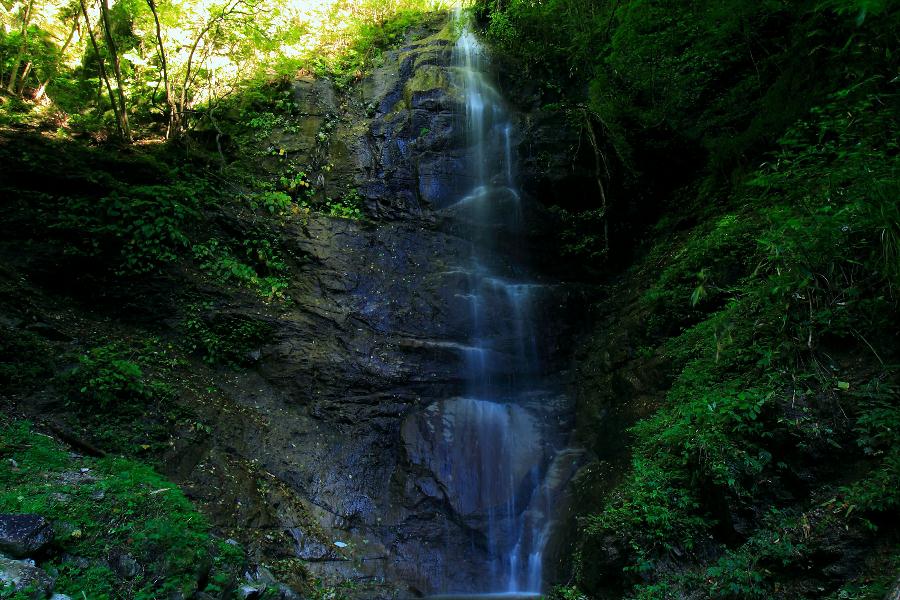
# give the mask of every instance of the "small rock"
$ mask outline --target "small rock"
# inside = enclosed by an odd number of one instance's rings
[[[245,578],[252,583],[259,583],[267,585],[272,585],[276,583],[276,579],[269,569],[262,565],[257,565],[255,569],[245,574]]]
[[[15,560],[0,556],[0,588],[8,589],[11,587],[12,591],[29,591],[35,600],[44,598],[51,592],[53,585],[53,580],[41,569],[35,566],[34,560]]]
[[[95,565],[94,561],[87,558],[67,553],[63,553],[60,557],[63,563],[71,564],[80,569],[87,569]]]
[[[92,475],[89,471],[68,471],[60,474],[59,479],[60,484],[65,485],[78,485],[97,482],[97,478]]]
[[[285,584],[281,583],[277,585],[278,594],[276,597],[280,600],[302,600],[301,596],[288,586]]]
[[[114,556],[110,559],[109,564],[113,571],[121,577],[125,579],[132,579],[136,577],[141,573],[142,569],[141,565],[129,554],[119,554]]]
[[[73,600],[70,596],[63,594],[56,593],[51,596],[49,600]]]
[[[265,587],[261,590],[257,587],[245,584],[239,587],[237,591],[237,597],[243,600],[256,600],[261,597],[261,594]]]
[[[49,522],[40,515],[32,514],[0,514],[0,551],[15,558],[22,558],[39,553],[43,549],[53,540],[53,533]]]

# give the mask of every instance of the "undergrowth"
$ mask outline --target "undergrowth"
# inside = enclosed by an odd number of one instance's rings
[[[579,567],[581,586],[594,590],[603,577],[620,577],[629,583],[634,598],[670,598],[692,589],[710,598],[755,598],[816,596],[878,598],[894,575],[856,567],[851,584],[816,573],[797,575],[841,559],[846,547],[839,534],[889,545],[900,496],[900,372],[892,337],[900,325],[897,291],[900,280],[899,148],[892,134],[892,116],[880,107],[896,102],[894,96],[847,90],[836,94],[788,131],[769,160],[735,190],[730,213],[698,226],[677,248],[649,253],[666,259],[640,303],[662,321],[647,321],[647,338],[663,339],[655,352],[669,363],[674,379],[661,407],[630,429],[633,440],[630,474],[585,521]],[[590,566],[611,543],[620,545],[626,557],[619,573],[595,573]]]
[[[0,513],[40,513],[52,522],[55,535],[50,559],[39,565],[56,577],[55,591],[72,597],[153,599],[178,594],[188,598],[196,591],[216,592],[234,585],[244,562],[243,550],[211,535],[209,525],[177,487],[143,464],[118,457],[90,458],[70,453],[51,438],[33,430],[29,423],[7,420],[0,425]],[[117,557],[125,554],[138,565],[127,574],[115,568]]]

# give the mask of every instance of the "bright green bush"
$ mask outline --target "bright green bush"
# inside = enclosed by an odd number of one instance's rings
[[[851,528],[872,530],[899,505],[898,370],[886,357],[895,357],[893,334],[900,323],[898,288],[900,212],[898,208],[900,156],[892,125],[896,115],[883,107],[897,105],[894,93],[872,93],[872,82],[835,93],[787,131],[768,160],[734,189],[732,202],[741,212],[707,219],[673,250],[651,255],[666,260],[641,303],[666,319],[678,314],[682,327],[662,342],[658,354],[668,360],[674,377],[663,404],[631,429],[634,439],[630,472],[599,510],[587,518],[583,541],[587,558],[609,538],[625,541],[630,553],[626,572],[643,575],[631,579],[635,598],[665,598],[684,590],[704,589],[704,596],[723,598],[764,598],[776,595],[777,584],[818,552],[814,540]],[[730,514],[754,510],[779,483],[804,467],[806,453],[827,454],[860,464],[842,485],[821,481],[809,489],[810,498],[775,504],[772,515],[755,520],[750,537],[737,546],[721,532],[731,529]],[[851,352],[862,360],[849,367],[837,367],[833,355]],[[679,571],[660,567],[674,552],[687,558]]]
[[[112,182],[112,191],[101,198],[73,196],[64,204],[51,227],[66,236],[75,231],[81,239],[70,244],[69,251],[107,259],[114,264],[119,274],[142,274],[160,270],[165,265],[178,261],[190,246],[190,235],[200,216],[199,210],[203,199],[211,192],[203,180],[176,171],[171,174],[173,180],[168,184],[134,185]]]

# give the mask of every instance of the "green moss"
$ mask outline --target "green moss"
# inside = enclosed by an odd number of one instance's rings
[[[65,553],[73,558],[53,558],[40,566],[57,574],[56,591],[76,597],[157,599],[178,591],[189,597],[197,588],[199,580],[206,578],[205,569],[213,569],[213,581],[230,579],[241,563],[242,556],[211,536],[209,525],[175,485],[141,463],[117,457],[94,459],[71,454],[52,439],[35,431],[25,422],[7,422],[0,427],[0,512],[39,513],[52,521],[56,533],[53,555],[58,557]],[[127,554],[141,566],[135,577],[124,577],[113,570],[108,561],[116,554]]]

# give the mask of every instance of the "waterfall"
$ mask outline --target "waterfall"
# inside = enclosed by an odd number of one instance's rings
[[[459,174],[465,193],[446,210],[470,245],[469,264],[465,266],[467,290],[457,298],[470,304],[471,322],[462,375],[466,394],[431,407],[432,446],[428,453],[440,458],[435,466],[443,481],[452,482],[454,508],[461,514],[483,519],[488,559],[484,567],[484,580],[472,591],[484,594],[506,594],[530,598],[540,594],[542,583],[542,556],[549,524],[550,498],[542,482],[551,452],[539,417],[527,405],[536,395],[541,376],[541,361],[533,307],[545,286],[526,279],[527,259],[521,242],[524,235],[522,200],[516,185],[513,152],[514,125],[502,97],[489,78],[485,51],[458,11],[460,34],[453,53],[453,71],[466,108],[459,124],[467,134],[466,171]]]

